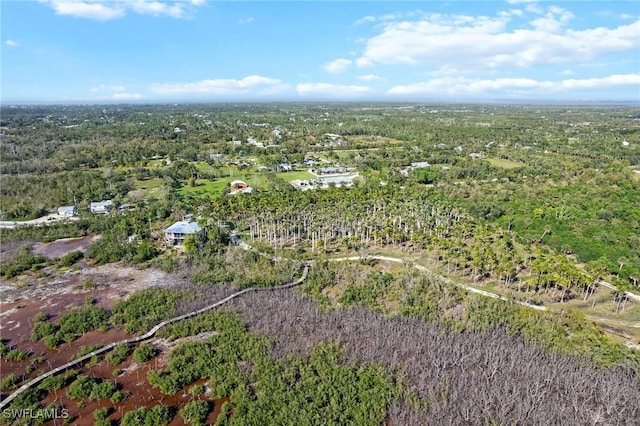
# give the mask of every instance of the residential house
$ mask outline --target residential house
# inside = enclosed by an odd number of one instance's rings
[[[73,206],[62,206],[58,208],[58,215],[61,216],[66,217],[70,217],[77,216],[77,208],[74,204]]]
[[[321,186],[325,188],[332,184],[338,187],[343,187],[341,186],[349,187],[353,185],[353,177],[341,176],[336,176],[332,177],[327,177],[317,178],[316,180]]]
[[[202,235],[203,229],[195,222],[183,221],[179,221],[164,230],[165,240],[168,244],[175,245],[181,245],[184,241],[188,235]]]
[[[99,202],[91,202],[90,207],[90,209],[91,213],[98,214],[105,214],[110,212],[113,206],[113,204],[112,200],[103,200]]]

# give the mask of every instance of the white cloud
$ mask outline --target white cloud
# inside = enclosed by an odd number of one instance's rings
[[[324,68],[327,72],[334,74],[342,73],[348,69],[352,63],[352,60],[339,58],[327,63],[325,63]]]
[[[349,85],[343,85],[317,82],[319,83],[302,83],[297,85],[296,88],[297,93],[303,96],[325,96],[339,98],[351,97],[368,93],[371,89],[367,86]]]
[[[167,16],[177,18],[183,17],[185,12],[184,9],[183,4],[177,3],[172,4],[156,1],[145,1],[141,0],[131,2],[131,9],[135,12],[141,14],[155,16]]]
[[[109,5],[101,3],[86,1],[84,1],[50,0],[49,3],[56,13],[56,14],[61,15],[92,19],[100,21],[105,21],[125,16],[125,8],[117,5]]]
[[[365,23],[374,22],[376,21],[376,18],[373,16],[364,16],[364,17],[357,20],[355,22],[356,25],[360,25]]]
[[[640,87],[640,74],[617,74],[602,78],[576,79],[572,79],[561,81],[561,89],[597,89],[615,86],[636,86],[637,91]]]
[[[445,77],[435,78],[428,81],[407,85],[400,85],[392,87],[386,94],[396,96],[405,96],[428,95],[434,96],[443,95],[456,96],[493,95],[497,94],[501,96],[532,95],[563,93],[579,90],[594,90],[611,88],[617,86],[640,86],[640,74],[622,74],[599,78],[581,79],[570,79],[559,81],[541,81],[525,78],[472,79],[465,77]]]
[[[19,46],[19,44],[18,42],[14,40],[9,39],[5,41],[5,45],[11,47],[15,47]]]
[[[144,15],[148,15],[156,17],[161,16],[166,16],[176,18],[181,18],[185,17],[188,11],[194,7],[200,6],[204,4],[205,0],[176,1],[131,0],[39,0],[39,1],[50,5],[58,15],[70,16],[74,17],[91,19],[101,21],[105,21],[124,17],[129,11]]]
[[[211,94],[216,95],[239,94],[245,94],[249,93],[251,88],[263,86],[273,86],[281,84],[281,80],[256,75],[252,75],[239,80],[237,79],[213,79],[205,80],[189,83],[163,83],[151,85],[150,89],[156,93],[172,95],[191,94]]]
[[[356,78],[362,81],[370,81],[383,80],[381,77],[375,74],[367,74],[365,75],[356,76],[358,77]]]
[[[566,69],[562,71],[557,75],[561,75],[566,76],[576,74],[570,69]]]
[[[585,61],[609,54],[637,50],[640,46],[640,20],[613,28],[600,27],[575,30],[566,28],[574,15],[559,7],[551,6],[540,10],[542,14],[514,29],[508,29],[507,25],[511,23],[512,13],[503,13],[493,17],[481,16],[429,14],[418,20],[405,20],[386,23],[380,27],[380,33],[368,39],[362,55],[354,61],[357,67],[366,67],[378,64],[395,64],[424,65],[474,68],[482,70],[515,67],[525,68],[533,66]]]
[[[244,25],[253,23],[255,20],[256,19],[252,16],[247,16],[249,17],[239,19],[238,22],[238,24]]]

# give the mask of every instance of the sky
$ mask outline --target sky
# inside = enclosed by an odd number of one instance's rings
[[[1,0],[0,5],[1,26],[0,97],[1,103],[116,103],[278,101],[387,101],[391,102],[486,101],[589,102],[594,101],[618,101],[640,103],[640,2],[636,1],[417,1],[284,1],[272,2],[184,0],[43,0],[21,1]]]

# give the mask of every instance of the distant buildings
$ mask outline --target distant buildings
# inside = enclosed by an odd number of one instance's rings
[[[165,229],[164,233],[166,242],[171,245],[181,245],[184,241],[188,235],[201,235],[203,229],[195,222],[184,221],[180,221],[175,223],[169,227]]]
[[[410,165],[404,169],[403,169],[399,172],[404,176],[408,176],[410,171],[412,170],[429,167],[429,163],[425,161],[420,161],[422,162],[414,162],[410,163]]]
[[[91,202],[90,207],[90,209],[91,213],[98,214],[105,214],[110,212],[113,207],[113,203],[112,200],[103,200],[99,202]]]
[[[329,177],[319,177],[315,179],[309,180],[295,180],[291,182],[296,188],[303,190],[322,189],[326,189],[331,186],[340,187],[351,187],[354,183],[354,179],[358,176],[333,176]]]

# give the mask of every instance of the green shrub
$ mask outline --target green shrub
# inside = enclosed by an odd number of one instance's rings
[[[133,358],[136,363],[144,363],[152,359],[156,356],[158,352],[156,348],[148,344],[141,344],[133,353]]]
[[[73,251],[65,255],[58,261],[58,265],[62,267],[67,267],[72,265],[84,257],[83,253],[79,251]]]
[[[0,390],[4,391],[7,390],[14,388],[17,383],[19,382],[19,379],[15,374],[11,373],[6,375],[0,380]]]
[[[204,425],[207,417],[210,410],[210,403],[207,401],[191,401],[184,406],[180,411],[180,416],[186,422],[196,426]]]
[[[29,356],[29,354],[26,350],[20,349],[15,348],[8,351],[4,358],[8,361],[21,361],[25,359]]]
[[[127,344],[119,344],[105,357],[106,361],[113,365],[119,364],[123,362],[131,352],[131,347]]]

